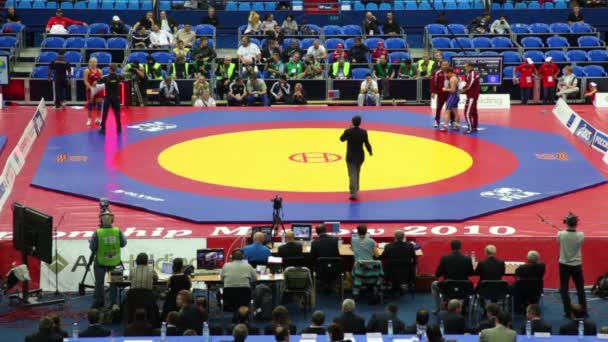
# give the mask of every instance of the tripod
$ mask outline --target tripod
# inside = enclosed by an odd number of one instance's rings
[[[281,227],[284,234],[286,230],[281,217],[282,215],[282,209],[280,208],[273,208],[273,219],[272,230],[273,234],[272,235],[273,237],[279,234],[280,230]],[[274,238],[272,242],[273,244],[274,247]]]

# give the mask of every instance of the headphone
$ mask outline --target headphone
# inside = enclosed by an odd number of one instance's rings
[[[569,227],[576,227],[578,223],[578,216],[571,212],[569,212],[565,217],[564,216],[563,223]]]
[[[109,209],[105,209],[99,216],[100,220],[100,227],[105,228],[109,228],[104,226],[103,218],[106,216],[110,216],[110,222],[108,223],[110,227],[113,225],[114,221],[114,215]]]

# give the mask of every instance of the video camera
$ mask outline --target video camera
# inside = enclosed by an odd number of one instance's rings
[[[282,208],[282,197],[281,199],[280,195],[276,195],[275,198],[274,198],[270,201],[273,202],[273,209],[276,210],[281,210]]]

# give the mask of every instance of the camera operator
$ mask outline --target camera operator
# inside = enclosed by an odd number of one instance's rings
[[[100,228],[97,229],[90,240],[90,248],[95,258],[94,266],[95,286],[93,298],[93,307],[99,308],[104,306],[104,286],[106,273],[121,264],[121,248],[126,247],[127,241],[121,230],[113,225],[114,221],[114,216],[107,207],[102,207],[103,212],[100,215]],[[117,296],[117,288],[110,282],[110,305],[116,304]]]
[[[584,239],[584,233],[576,230],[578,225],[578,217],[571,212],[564,218],[563,222],[567,229],[559,231],[557,237],[560,249],[559,260],[560,288],[564,311],[566,317],[570,317],[571,313],[571,301],[569,293],[569,281],[571,277],[577,289],[578,303],[587,315],[587,307],[586,296],[584,288],[584,280],[582,266],[582,255],[581,250]]]
[[[141,95],[146,93],[146,78],[145,71],[142,65],[137,60],[132,63],[127,64],[124,70],[124,76],[132,81],[132,85],[133,91],[136,95],[137,103],[136,105],[143,106],[145,105],[145,98]]]

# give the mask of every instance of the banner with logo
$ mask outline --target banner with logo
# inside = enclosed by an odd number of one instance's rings
[[[608,93],[604,92],[597,92],[596,95],[595,100],[593,104],[594,104],[596,108],[608,108]]]
[[[74,292],[78,290],[78,284],[82,281],[91,253],[88,240],[58,240],[58,255],[53,257],[53,264],[42,263],[40,270],[40,286],[44,291],[55,291],[55,275],[57,271],[59,291],[64,292]],[[187,239],[128,239],[126,247],[122,249],[121,254],[122,261],[126,269],[130,269],[138,254],[144,252],[148,254],[149,260],[153,260],[156,271],[160,273],[163,262],[171,261],[175,258],[186,258],[186,263],[195,265],[196,253],[197,249],[207,248],[207,240],[203,238],[189,238]],[[93,267],[85,279],[85,284],[94,285]]]
[[[481,94],[478,100],[477,105],[478,109],[510,109],[510,98],[509,94]],[[460,94],[460,99],[458,109],[465,109],[466,98],[466,94]],[[434,109],[436,108],[436,98],[431,100],[431,108]]]
[[[583,119],[580,119],[578,124],[574,132],[574,134],[586,144],[591,145],[594,139],[595,134],[597,130]]]
[[[579,115],[571,109],[571,108],[564,100],[560,98],[554,107],[553,112],[560,122],[566,126],[573,134],[578,126],[579,122],[581,119]]]
[[[596,132],[593,140],[591,146],[595,149],[601,152],[606,153],[608,152],[608,134],[598,130]]]

